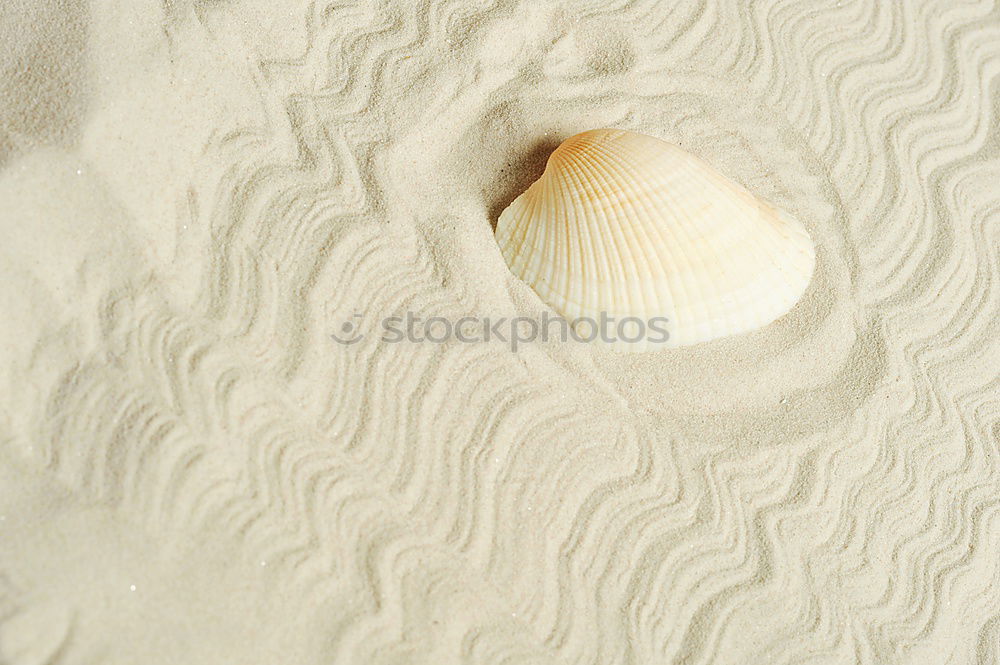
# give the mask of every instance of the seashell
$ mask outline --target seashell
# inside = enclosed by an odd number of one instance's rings
[[[640,351],[694,344],[754,330],[775,320],[792,308],[809,285],[816,257],[808,232],[797,220],[758,198],[693,155],[660,139],[622,130],[597,128],[568,138],[550,155],[543,175],[505,209],[499,217],[496,230],[497,243],[512,273],[528,284],[543,301],[579,328],[583,317],[592,330],[601,317],[636,317],[647,332],[637,340],[638,322],[631,321],[632,330],[623,335],[598,335],[598,339],[618,350]],[[668,320],[654,327],[669,331],[653,334],[648,324],[656,316]]]

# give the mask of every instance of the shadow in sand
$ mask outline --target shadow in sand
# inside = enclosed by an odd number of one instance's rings
[[[87,117],[90,74],[86,49],[90,33],[90,3],[64,2],[57,0],[34,0],[30,2],[3,2],[0,11],[0,31],[4,43],[0,56],[0,166],[32,147],[57,145],[71,148],[76,145]]]
[[[526,150],[514,155],[500,171],[495,188],[487,194],[489,198],[488,213],[491,226],[495,230],[498,217],[507,206],[541,176],[544,170],[549,156],[561,143],[560,139],[547,137],[534,143]]]

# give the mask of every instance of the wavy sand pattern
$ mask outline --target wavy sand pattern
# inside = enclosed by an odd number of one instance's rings
[[[1000,7],[991,0],[572,1],[98,2],[73,11],[51,1],[4,4],[0,121],[1,306],[9,325],[0,327],[0,663],[1000,663]],[[628,356],[577,345],[530,344],[513,354],[501,343],[384,344],[372,329],[379,318],[412,310],[426,317],[533,315],[543,305],[508,273],[491,235],[497,213],[538,174],[549,151],[570,133],[600,125],[629,128],[675,141],[803,219],[818,244],[817,273],[801,304],[775,325],[746,336],[664,353]],[[357,345],[339,346],[328,336],[353,319],[368,333]]]

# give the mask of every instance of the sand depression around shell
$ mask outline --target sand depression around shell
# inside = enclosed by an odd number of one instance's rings
[[[7,3],[0,12],[0,305],[0,662],[123,663],[996,663],[1000,658],[1000,330],[1000,140],[995,104],[1000,72],[1000,17],[993,1],[764,0],[760,2],[179,2]],[[818,250],[814,278],[791,314],[748,334],[661,353],[622,355],[581,344],[537,343],[384,343],[377,332],[383,317],[535,317],[539,299],[507,270],[490,222],[538,176],[554,146],[577,131],[599,126],[629,129],[676,143],[803,221]],[[348,322],[356,343],[334,341]]]

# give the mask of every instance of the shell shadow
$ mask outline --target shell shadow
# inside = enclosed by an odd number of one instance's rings
[[[531,144],[527,149],[515,152],[501,169],[498,176],[488,204],[488,213],[491,226],[495,232],[498,217],[504,209],[543,174],[549,155],[561,144],[561,139],[546,137]]]

